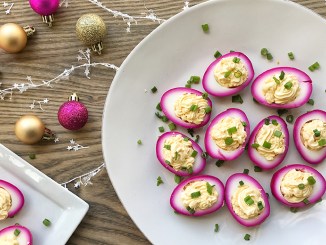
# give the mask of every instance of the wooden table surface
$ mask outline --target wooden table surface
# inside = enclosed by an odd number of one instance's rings
[[[59,183],[63,182],[97,167],[103,162],[101,143],[101,125],[103,108],[107,94],[115,74],[114,70],[102,67],[92,68],[91,79],[86,79],[83,69],[75,70],[68,79],[52,84],[54,88],[42,87],[22,93],[14,93],[10,101],[9,97],[0,102],[1,115],[0,120],[0,142]],[[73,65],[81,64],[76,60],[78,50],[86,48],[75,36],[75,25],[78,18],[84,13],[95,13],[101,16],[107,25],[108,33],[104,41],[104,48],[102,56],[92,55],[92,60],[96,62],[107,62],[119,66],[137,44],[159,25],[151,20],[140,20],[137,25],[132,25],[131,32],[126,32],[126,23],[120,17],[115,18],[108,12],[91,3],[91,0],[70,0],[67,8],[63,6],[56,13],[54,26],[49,28],[41,22],[40,17],[30,9],[28,1],[7,0],[15,3],[9,15],[4,14],[5,9],[0,5],[0,25],[10,22],[14,22],[23,25],[32,25],[37,29],[37,33],[29,40],[27,48],[23,52],[14,55],[6,54],[0,51],[0,81],[3,89],[17,83],[26,82],[26,77],[30,75],[35,83],[52,79]],[[148,241],[131,220],[119,200],[105,170],[93,179],[93,185],[76,189],[70,185],[70,190],[90,204],[90,209],[86,216],[70,239],[68,244],[148,244]],[[159,18],[167,19],[181,11],[184,5],[184,1],[168,0],[149,0],[145,1],[135,0],[102,0],[103,4],[113,10],[117,10],[132,16],[138,16],[146,11],[145,4],[148,9],[153,9]],[[43,120],[47,127],[56,132],[60,141],[56,143],[52,142],[41,143],[31,146],[23,144],[16,139],[14,131],[14,124],[19,117],[28,113],[36,114]],[[82,102],[89,108],[89,120],[87,124],[82,130],[75,132],[69,131],[60,126],[57,119],[57,112],[59,107],[72,92],[77,92]],[[326,17],[326,2],[322,0],[294,0],[303,5]],[[77,151],[66,151],[70,139],[74,139],[78,143],[90,148]],[[38,101],[49,98],[49,103],[43,106],[44,112],[37,107],[31,111],[29,107],[33,100]],[[28,153],[36,153],[36,160],[29,159]],[[203,1],[198,0],[191,0],[190,7]]]

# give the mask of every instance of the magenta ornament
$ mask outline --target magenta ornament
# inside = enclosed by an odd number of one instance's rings
[[[30,5],[33,10],[37,13],[42,16],[43,22],[46,23],[51,27],[54,20],[54,16],[53,15],[57,10],[59,8],[60,0],[29,0]]]
[[[69,101],[66,102],[61,105],[58,111],[58,119],[60,124],[65,128],[69,130],[78,130],[80,129],[87,123],[88,119],[88,111],[84,104],[80,102],[78,97],[75,92],[74,94],[69,97]]]

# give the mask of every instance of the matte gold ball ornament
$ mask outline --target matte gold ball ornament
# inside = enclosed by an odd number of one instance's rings
[[[17,53],[23,50],[26,46],[27,42],[27,38],[32,35],[35,31],[35,28],[34,28],[30,26],[22,27],[17,24],[13,23],[9,23],[2,25],[0,28],[0,48],[4,50],[5,52],[10,53]]]
[[[78,38],[86,45],[91,47],[93,51],[98,53],[99,55],[103,49],[103,44],[102,42],[105,37],[107,33],[106,25],[101,17],[95,14],[83,14],[78,20],[76,24],[76,33]]]
[[[45,126],[41,119],[39,117],[32,115],[26,115],[24,116],[23,116],[16,122],[15,127],[15,133],[18,139],[24,143],[27,144],[34,144],[38,142],[43,139],[46,140],[51,140],[55,138],[55,136],[53,132],[47,128]]]

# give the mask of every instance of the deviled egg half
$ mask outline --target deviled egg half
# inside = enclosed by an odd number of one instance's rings
[[[248,145],[248,154],[253,163],[263,169],[268,170],[273,168],[281,164],[285,157],[287,153],[289,146],[289,133],[287,125],[283,119],[277,116],[270,116],[270,117],[263,119],[255,128],[251,134]]]
[[[0,230],[0,244],[7,245],[33,245],[33,242],[32,235],[28,228],[18,225],[13,225],[15,226],[10,226]]]
[[[14,217],[22,208],[24,204],[24,197],[22,193],[17,187],[10,183],[6,181],[2,180],[0,180],[0,221],[5,219]]]
[[[298,151],[304,160],[312,164],[317,164],[323,162],[326,158],[326,112],[322,110],[313,110],[298,117],[295,122],[293,135],[295,144]]]
[[[206,96],[208,95],[201,92],[190,88],[178,87],[179,88],[174,88],[167,91],[162,95],[160,103],[163,112],[170,121],[185,128],[198,128],[203,126],[207,124],[209,120],[212,109],[212,104],[211,100]]]
[[[171,195],[170,200],[170,205],[177,213],[189,216],[200,216],[204,215],[209,214],[216,211],[222,207],[224,203],[224,186],[222,182],[217,178],[213,176],[205,175],[200,176],[196,176],[183,181],[174,189]]]
[[[255,226],[260,224],[266,220],[270,213],[270,206],[267,195],[263,188],[258,182],[258,181],[246,174],[237,173],[230,176],[226,182],[225,191],[225,200],[228,208],[230,212],[236,221],[242,225],[249,227]]]
[[[283,167],[276,172],[272,177],[270,185],[271,189],[273,195],[278,201],[287,206],[296,208],[303,207],[309,204],[317,202],[324,195],[326,188],[326,183],[324,177],[315,169],[305,165],[298,164],[294,164]]]
[[[205,168],[206,164],[206,159],[202,155],[203,151],[197,143],[181,133],[177,132],[166,132],[159,137],[156,146],[156,154],[159,161],[163,166],[171,172],[179,176],[188,176],[193,174],[197,174]]]
[[[291,67],[277,67],[266,71],[259,75],[254,81],[251,87],[251,91],[252,95],[259,103],[272,108],[296,108],[301,106],[305,104],[309,99],[311,95],[312,91],[312,81],[310,77],[304,72],[298,69]]]
[[[249,120],[243,111],[239,109],[235,108],[231,108],[219,114],[213,119],[208,128],[205,134],[205,138],[204,142],[207,153],[212,157],[216,159],[223,160],[233,160],[237,158],[241,155],[245,148],[247,142],[249,138],[250,130]]]
[[[254,70],[252,64],[250,60],[245,54],[238,52],[231,52],[227,54],[220,57],[210,64],[205,73],[203,77],[203,86],[206,92],[212,95],[221,97],[233,95],[240,92],[242,90],[251,82],[254,76]]]

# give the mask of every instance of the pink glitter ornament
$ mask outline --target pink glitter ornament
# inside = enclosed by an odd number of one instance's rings
[[[49,26],[50,28],[52,25],[53,20],[54,22],[54,17],[53,15],[57,10],[59,6],[60,2],[60,0],[29,0],[30,5],[31,7],[34,11],[42,16],[43,22],[47,23]]]
[[[69,130],[78,130],[82,128],[87,122],[88,118],[88,111],[86,107],[80,102],[78,97],[75,92],[69,97],[69,101],[61,105],[58,111],[58,119],[60,124],[65,128]]]

